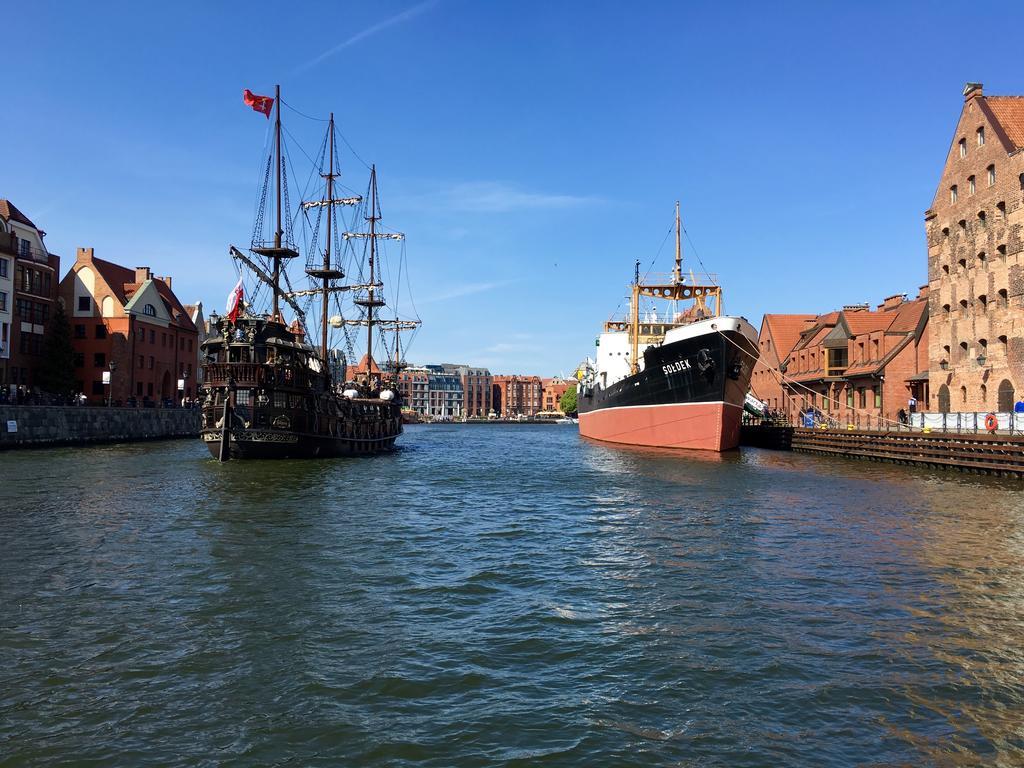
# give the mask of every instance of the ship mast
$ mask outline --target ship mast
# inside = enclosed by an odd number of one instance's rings
[[[280,96],[280,87],[278,83],[275,87],[275,156],[276,190],[275,196],[276,210],[276,223],[274,241],[275,254],[273,256],[273,303],[272,318],[277,321],[279,313],[280,272],[280,258],[279,251],[282,246],[282,206],[281,202],[282,180]]]
[[[323,277],[322,316],[321,321],[322,327],[321,356],[324,367],[325,381],[330,382],[330,367],[328,363],[328,318],[330,294],[328,290],[331,270],[331,243],[333,224],[333,204],[334,154],[334,117],[331,111],[329,125],[329,164],[326,176],[327,222],[326,243],[323,265]]]
[[[674,283],[678,285],[682,282],[681,269],[682,258],[681,245],[681,231],[680,204],[678,199],[675,204],[675,260]]]
[[[282,260],[295,258],[300,254],[284,240],[284,235],[282,211],[283,205],[283,159],[281,135],[280,86],[276,84],[274,102],[275,113],[274,144],[275,174],[275,228],[273,241],[271,245],[253,243],[251,248],[252,252],[271,259],[272,269],[269,282],[273,291],[272,316],[273,321],[280,321],[280,301],[282,297],[280,283]]]
[[[370,226],[369,280],[370,287],[368,291],[367,314],[367,379],[369,383],[372,355],[373,311],[375,307],[375,301],[373,284],[374,280],[376,241],[375,225],[377,218],[377,194],[375,163],[371,169],[371,214],[369,218]]]

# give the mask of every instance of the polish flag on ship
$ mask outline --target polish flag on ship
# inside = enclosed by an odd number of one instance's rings
[[[228,296],[226,310],[228,318],[233,322],[237,320],[239,314],[242,308],[244,295],[244,288],[240,277],[237,283]]]

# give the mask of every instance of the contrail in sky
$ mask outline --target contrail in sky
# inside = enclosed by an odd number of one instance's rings
[[[438,0],[424,0],[424,1],[395,15],[358,32],[340,43],[322,53],[313,59],[294,70],[293,74],[306,70],[341,51],[384,29],[411,19],[437,4]]]

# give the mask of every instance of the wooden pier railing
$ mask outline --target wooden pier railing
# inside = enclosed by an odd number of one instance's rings
[[[1024,436],[999,434],[973,434],[870,431],[845,431],[777,426],[746,425],[742,428],[741,444],[751,446],[900,463],[1024,478]]]

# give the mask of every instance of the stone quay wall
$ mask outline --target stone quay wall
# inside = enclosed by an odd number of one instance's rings
[[[125,408],[27,406],[0,406],[0,449],[93,443],[125,442],[177,438],[197,437],[200,429],[199,409]]]

